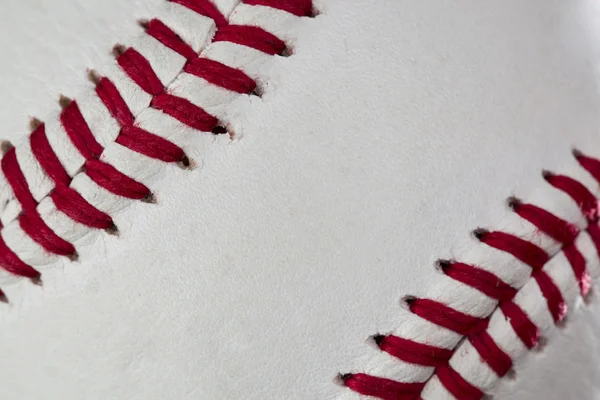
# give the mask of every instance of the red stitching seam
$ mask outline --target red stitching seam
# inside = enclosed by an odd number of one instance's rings
[[[63,109],[59,120],[71,142],[85,159],[83,171],[94,183],[116,195],[134,200],[153,202],[154,198],[150,189],[100,159],[104,149],[94,136],[82,114],[76,101],[61,97],[60,103]],[[168,93],[147,59],[135,49],[116,46],[114,51],[117,63],[130,79],[152,97],[150,106],[167,114],[188,126],[203,132],[225,133],[218,119],[187,100]],[[76,191],[69,187],[72,180],[59,160],[48,140],[43,123],[35,121],[37,126],[29,137],[32,153],[46,175],[51,178],[55,186],[49,195],[57,209],[73,220],[90,228],[116,233],[118,229],[110,216],[91,205]],[[120,126],[117,143],[143,155],[170,163],[190,164],[184,150],[169,141],[135,126],[135,118],[117,88],[110,79],[91,72],[89,77],[96,85],[96,94]],[[146,33],[185,58],[187,62],[182,71],[203,78],[212,84],[237,93],[253,94],[257,83],[241,70],[199,56],[188,44],[163,22],[157,19],[142,23]],[[38,204],[31,192],[18,161],[15,148],[10,148],[0,162],[0,167],[22,209],[18,219],[22,230],[48,252],[75,260],[78,256],[75,247],[52,231],[37,211]],[[249,47],[270,55],[282,55],[286,50],[286,44],[280,39],[260,27],[231,25],[210,0],[167,0],[185,7],[203,16],[213,19],[218,29],[212,42],[225,41]],[[13,274],[40,282],[41,274],[21,260],[6,244],[0,235],[0,267]],[[300,17],[312,16],[312,0],[244,0],[245,4],[265,6],[285,11]],[[0,289],[0,300],[7,302],[5,294]]]
[[[485,318],[478,318],[465,314],[433,300],[408,296],[405,300],[411,312],[424,319],[466,337],[479,354],[482,360],[500,377],[505,376],[512,367],[512,360],[496,343],[486,331],[492,312]],[[501,309],[519,338],[529,350],[539,344],[540,330],[529,317],[513,300],[519,289],[512,287],[493,274],[474,265],[469,265],[456,261],[442,260],[437,263],[441,271],[450,278],[469,286],[498,301],[497,309]],[[458,345],[453,349],[445,349],[390,335],[378,335],[373,338],[379,349],[405,362],[426,367],[435,367],[434,374],[449,393],[459,400],[480,399],[485,394],[466,380],[448,364]],[[473,235],[486,245],[510,254],[531,267],[531,278],[536,280],[556,325],[565,317],[567,306],[558,287],[549,275],[544,271],[544,267],[551,258],[544,250],[532,243],[507,233],[477,229]],[[540,231],[562,244],[561,251],[568,261],[579,286],[581,296],[586,296],[591,284],[584,257],[574,244],[580,232],[574,225],[538,207],[510,197],[509,205],[515,213],[532,224]],[[358,393],[386,400],[419,399],[426,382],[416,383],[406,383],[362,373],[341,375],[343,384]],[[598,224],[600,208],[600,202],[583,184],[567,176],[554,174],[545,171],[542,176],[552,186],[568,195],[577,205],[588,222],[587,232],[593,241],[596,250],[600,255],[600,228]],[[574,150],[574,155],[579,164],[600,183],[600,161]]]

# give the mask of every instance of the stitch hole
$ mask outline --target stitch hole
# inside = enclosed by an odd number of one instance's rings
[[[310,12],[307,16],[309,18],[315,18],[320,15],[321,15],[322,11],[316,8],[317,7],[312,7],[312,8]]]
[[[40,127],[43,123],[41,120],[35,117],[31,117],[29,121],[29,127],[31,131],[34,131]]]
[[[583,157],[583,153],[579,150],[577,148],[573,148],[572,151],[572,155],[577,159]]]
[[[504,376],[503,378],[507,379],[508,380],[516,380],[517,378],[517,373],[514,368],[510,368]]]
[[[184,155],[176,164],[182,169],[187,170],[191,170],[196,168],[197,166],[196,162],[191,159],[186,155]]]
[[[65,109],[71,104],[72,100],[66,96],[65,96],[61,94],[58,101],[60,106],[63,110]]]
[[[353,374],[351,373],[339,373],[334,379],[334,383],[338,385],[345,386],[343,387],[347,386],[346,383],[348,380],[352,378]]]
[[[0,291],[0,302],[5,304],[9,304],[9,300],[7,296],[6,296],[4,292]]]
[[[440,259],[435,262],[434,266],[437,271],[445,275],[448,268],[450,268],[453,262],[449,260]]]
[[[380,346],[382,342],[385,339],[385,335],[379,334],[379,333],[368,337],[365,341],[366,344],[371,347],[375,349],[380,350]]]
[[[141,199],[142,202],[150,204],[155,204],[157,203],[155,195],[152,193],[150,193],[145,196],[145,197]]]
[[[375,344],[379,347],[381,343],[385,338],[385,336],[381,334],[376,334],[371,337]]]
[[[0,142],[0,152],[4,155],[7,153],[14,147],[10,141],[4,140]]]
[[[544,180],[549,181],[551,180],[554,175],[555,174],[547,170],[543,170],[542,172],[542,176]]]
[[[42,280],[41,273],[38,273],[38,275],[36,277],[30,278],[30,280],[34,285],[39,286],[43,286],[43,282]]]
[[[75,252],[71,254],[66,257],[72,262],[78,262],[79,260],[79,254],[76,252]]]
[[[568,321],[568,315],[565,315],[564,317],[555,324],[557,328],[561,329],[565,329],[567,327]]]
[[[212,133],[215,135],[227,134],[228,133],[227,129],[223,126],[217,126],[212,129]]]
[[[120,44],[115,44],[113,47],[112,51],[112,55],[116,58],[117,58],[123,54],[127,49],[124,45]]]
[[[177,162],[178,166],[183,169],[189,169],[191,165],[190,159],[189,159],[185,154],[181,160]]]
[[[533,349],[536,352],[543,352],[547,345],[548,345],[548,341],[546,337],[542,336],[540,336],[536,345]]]
[[[483,241],[485,238],[485,236],[490,232],[486,229],[482,228],[478,228],[472,231],[472,233],[473,237],[477,240],[479,241]]]
[[[248,93],[253,96],[255,96],[261,98],[264,94],[264,90],[258,85],[257,84],[255,88],[252,92]]]
[[[286,46],[279,54],[279,56],[283,57],[287,57],[285,58],[292,56],[294,53],[294,49],[290,45],[286,45]]]
[[[596,292],[593,286],[592,286],[583,298],[583,303],[588,306],[593,302],[596,297]]]
[[[405,309],[412,312],[411,309],[411,305],[418,299],[416,296],[410,295],[404,295],[400,300],[400,306]]]
[[[522,203],[522,201],[516,197],[512,196],[508,198],[506,202],[507,206],[512,210],[516,212],[521,205]]]
[[[105,230],[106,233],[112,236],[116,236],[117,237],[120,235],[118,227],[113,222],[112,226],[106,229]]]
[[[88,80],[90,81],[96,86],[100,83],[101,79],[100,75],[94,70],[93,69],[89,69],[87,72]]]
[[[186,156],[184,156],[180,161],[183,166],[187,168],[188,167],[191,165],[189,158]]]

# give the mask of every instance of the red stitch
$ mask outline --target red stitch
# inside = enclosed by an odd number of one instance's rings
[[[532,275],[538,284],[544,298],[546,299],[548,308],[553,318],[555,323],[557,323],[563,319],[567,312],[567,306],[557,286],[547,274],[547,273],[542,270],[537,270]]]
[[[509,300],[513,298],[518,290],[503,282],[500,278],[489,272],[460,262],[453,262],[441,261],[439,264],[445,274],[455,280],[472,287],[480,291],[488,296],[497,300]]]
[[[508,253],[528,265],[535,270],[542,269],[545,264],[549,259],[548,255],[544,250],[532,243],[512,235],[506,233],[494,231],[495,232],[488,232],[480,229],[475,232],[475,234],[479,240],[489,246]]]
[[[245,94],[252,93],[256,88],[256,82],[242,71],[228,66],[219,62],[211,60],[207,58],[199,57],[187,64],[184,69],[185,72],[201,78],[213,84],[234,92]]]
[[[56,185],[68,186],[71,180],[49,143],[46,135],[44,125],[40,125],[30,136],[30,145],[34,156],[46,174],[54,181]]]
[[[19,218],[19,223],[24,232],[45,249],[51,253],[62,256],[73,256],[76,252],[75,247],[70,243],[60,237],[53,231],[49,228],[35,209],[33,209],[22,214]]]
[[[37,207],[37,203],[30,191],[22,171],[19,165],[16,155],[16,149],[13,147],[5,154],[1,161],[1,169],[13,191],[15,197],[21,205],[23,210],[32,210]]]
[[[72,101],[63,111],[60,116],[60,120],[71,141],[85,159],[98,158],[104,149],[96,140],[88,125],[80,111],[76,102]]]
[[[385,336],[380,335],[373,338],[380,349],[397,358],[406,362],[423,366],[429,366],[433,367],[446,364],[453,354],[453,350],[449,349],[441,348],[417,342],[392,335]]]
[[[549,172],[544,172],[544,178],[553,186],[569,195],[576,203],[590,224],[594,224],[599,219],[600,205],[598,199],[581,183],[569,177],[561,175],[555,175]],[[591,286],[591,278],[587,269],[585,259],[574,245],[567,245],[562,249],[572,268],[580,288],[580,291],[583,297],[588,293]],[[594,160],[587,158],[579,161],[588,165],[590,169],[594,170]]]
[[[40,273],[19,259],[16,255],[6,244],[0,234],[0,267],[9,272],[16,275],[32,279],[39,279]]]
[[[22,204],[23,212],[19,218],[19,223],[24,232],[45,249],[50,252],[55,254],[68,256],[75,253],[75,249],[72,245],[56,235],[45,223],[36,211],[37,201],[33,198],[17,160],[15,148],[12,148],[3,158],[1,162],[3,172],[12,188],[16,198]],[[50,168],[51,173],[48,174],[60,182],[64,179],[62,173],[63,169],[49,145],[42,124],[31,134],[31,140],[32,152],[37,159],[43,156],[49,156],[42,165],[43,168]],[[19,263],[17,263],[17,269],[23,266]],[[60,169],[52,163],[57,162]],[[12,264],[16,263],[13,259]]]
[[[153,196],[147,187],[123,174],[113,167],[98,160],[103,150],[102,145],[97,141],[75,102],[62,97],[60,103],[64,109],[60,116],[60,121],[68,137],[86,160],[85,172],[95,183],[113,193],[123,197],[151,201]],[[68,187],[72,179],[68,174],[49,143],[44,126],[41,122],[30,135],[30,144],[34,157],[44,171],[55,183],[55,189],[49,196],[60,211],[75,221],[89,227],[117,231],[110,216],[92,206],[79,193]],[[123,128],[115,142],[144,155],[167,162],[179,162],[188,167],[190,163],[183,149],[163,138],[134,126],[135,120],[134,116],[115,85],[108,79],[90,71],[89,76],[96,87],[96,93],[111,114]],[[153,96],[152,106],[198,130],[213,131],[217,128],[218,120],[190,102],[165,93],[163,85],[148,61],[137,50],[116,45],[115,49],[117,62],[126,74],[143,90]],[[198,60],[193,48],[161,21],[154,19],[143,25],[147,34],[190,61],[185,71],[202,78],[211,83],[237,93],[252,93],[256,88],[256,82],[242,71],[208,59]],[[24,232],[49,252],[63,256],[76,257],[76,251],[74,247],[51,230],[36,211],[37,203],[31,194],[16,157],[16,153],[13,148],[1,161],[2,170],[5,175],[24,211],[17,219]],[[229,27],[227,21],[214,4],[207,0],[169,0],[214,20],[220,29],[213,41],[227,41],[251,47],[271,55],[284,53],[285,42],[258,27],[237,26]],[[40,274],[22,261],[2,242],[0,246],[0,265],[7,271],[34,279],[39,279]],[[262,4],[290,12],[296,15],[310,15],[313,3],[308,0],[271,0]],[[6,298],[0,290],[0,301]]]
[[[356,374],[346,374],[341,377],[343,381],[344,385],[356,392],[364,395],[376,397],[385,400],[413,400],[418,397],[425,383],[405,383],[383,378],[373,376],[361,373]]]
[[[576,279],[580,288],[580,292],[582,296],[586,296],[590,289],[591,285],[591,278],[586,265],[586,261],[580,251],[576,248],[575,244],[572,244],[563,248],[563,252],[569,262],[574,273]]]
[[[469,340],[472,345],[478,352],[481,357],[500,378],[507,374],[512,367],[513,364],[510,356],[503,351],[486,331],[482,331],[476,335],[469,337]]]
[[[539,341],[540,333],[537,327],[533,323],[522,309],[512,301],[500,303],[500,308],[515,332],[527,348],[531,349],[536,346]]]
[[[151,105],[152,107],[165,113],[185,124],[200,131],[209,132],[213,130],[219,123],[218,119],[204,111],[202,108],[198,107],[186,99],[165,93],[163,93],[153,98]]]
[[[409,299],[407,302],[412,312],[432,322],[466,336],[481,357],[499,377],[506,375],[512,366],[512,359],[498,345],[486,330],[490,316],[476,320],[447,306],[428,299]],[[492,274],[477,267],[455,262],[441,261],[439,265],[446,275],[500,301],[499,307],[517,335],[527,348],[532,349],[540,342],[540,331],[525,312],[510,299],[518,292]],[[533,270],[532,276],[546,301],[546,305],[556,324],[563,319],[567,311],[567,306],[557,285],[543,269],[551,257],[545,251],[535,244],[509,234],[478,229],[473,233],[481,242],[489,246],[508,253],[530,266]],[[518,215],[561,244],[563,253],[570,264],[583,296],[588,293],[591,282],[585,259],[574,243],[579,233],[576,226],[536,206],[525,204],[514,198],[508,203]],[[568,177],[545,172],[544,177],[551,185],[569,195],[577,204],[590,223],[587,229],[600,257],[600,228],[597,224],[599,213],[598,200],[584,185]],[[447,365],[442,363],[434,372],[449,392],[458,399],[478,399],[484,394]],[[408,357],[403,353],[404,347],[415,343],[403,338],[376,336],[375,340],[383,350],[404,360]],[[600,162],[576,152],[576,158],[598,181],[600,177]],[[359,393],[367,394],[378,393],[367,385],[378,385],[377,381],[363,381]],[[434,362],[426,356],[422,359],[413,360],[417,363]],[[387,344],[386,340],[397,340],[399,345],[395,347]],[[449,356],[456,350],[452,349]]]
[[[112,218],[103,212],[90,205],[81,195],[71,188],[65,187],[57,187],[50,196],[55,204],[57,209],[65,214],[71,219],[90,228],[103,229],[109,230],[115,227]]]
[[[518,199],[513,198],[509,200],[509,204],[520,217],[528,221],[538,228],[538,229],[562,244],[567,245],[574,241],[579,231],[577,227],[574,225],[557,217],[549,212],[534,205],[521,203]]]
[[[594,159],[590,157],[586,156],[578,150],[573,150],[573,154],[580,165],[586,170],[594,177],[596,181],[600,182],[600,160]]]
[[[199,14],[210,18],[214,20],[217,27],[221,27],[227,25],[228,23],[227,19],[220,12],[214,4],[207,0],[167,0],[179,4],[192,10]]]
[[[555,175],[546,171],[544,174],[544,178],[553,186],[569,195],[576,203],[588,221],[594,221],[598,220],[600,213],[600,203],[592,193],[581,183],[569,177],[561,175]]]
[[[218,30],[212,42],[226,41],[253,48],[270,55],[282,54],[286,48],[285,43],[277,37],[261,28],[253,26],[229,25]]]
[[[197,53],[173,31],[161,21],[157,19],[154,19],[143,25],[147,34],[153,37],[167,47],[189,60],[191,60],[197,57]]]
[[[257,5],[266,6],[279,9],[301,17],[308,17],[312,15],[312,0],[304,0],[300,1],[296,0],[243,0],[244,3],[250,5]]]
[[[436,301],[428,299],[411,299],[406,300],[411,312],[435,324],[460,334],[464,336],[470,334],[478,325],[483,319],[475,317],[456,310]]]
[[[152,68],[148,60],[141,55],[138,51],[132,48],[129,48],[117,57],[117,62],[128,76],[147,93],[151,95],[159,95],[164,89],[164,88],[158,77]]]
[[[186,156],[184,152],[181,148],[166,140],[156,135],[136,127],[129,126],[123,128],[121,134],[117,139],[116,142],[132,150],[150,157],[166,162],[179,162],[184,160]]]
[[[600,256],[600,226],[597,225],[597,223],[593,223],[588,226],[587,231],[596,249],[598,256],[599,258]]]
[[[85,165],[85,172],[92,180],[100,186],[117,195],[127,198],[140,200],[141,199],[148,198],[151,194],[150,190],[144,185],[136,181],[119,171],[113,166],[98,160],[88,160]]]
[[[436,374],[442,384],[457,400],[476,400],[481,398],[484,393],[479,389],[467,381],[457,372],[448,365],[436,368]]]
[[[108,78],[102,78],[98,80],[96,88],[96,93],[103,102],[113,117],[123,126],[133,125],[134,121],[134,118],[129,108],[116,87]]]

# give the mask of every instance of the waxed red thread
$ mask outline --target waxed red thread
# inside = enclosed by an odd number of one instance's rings
[[[157,19],[153,19],[146,23],[142,21],[141,25],[144,27],[147,34],[153,37],[167,47],[189,60],[191,60],[197,57],[197,55],[195,51],[173,31],[161,21]]]
[[[376,335],[373,339],[380,349],[404,361],[414,364],[433,367],[443,365],[447,363],[453,353],[452,350],[433,346],[426,344],[418,343],[393,335]]]
[[[475,288],[490,297],[500,301],[512,299],[516,295],[517,290],[509,285],[493,274],[489,272],[479,268],[459,262],[445,261],[439,261],[438,263],[445,274],[453,279],[462,283]]]
[[[212,19],[215,23],[218,28],[220,28],[228,24],[227,20],[212,2],[205,0],[167,0],[179,4],[192,10],[199,14],[207,17]],[[272,2],[271,7],[277,8],[284,1],[276,0]],[[291,2],[295,2],[297,0],[291,0]]]
[[[437,325],[458,333],[464,336],[468,335],[478,328],[479,325],[483,320],[479,318],[463,313],[441,303],[430,299],[409,297],[404,299],[412,313],[430,321]]]
[[[69,103],[64,109],[60,116],[61,123],[70,140],[75,146],[85,159],[92,159],[97,158],[101,155],[103,148],[96,140],[94,136],[82,115],[76,102],[74,101],[67,100]]]
[[[218,119],[204,111],[202,108],[198,107],[186,99],[165,93],[163,93],[154,97],[151,103],[152,107],[165,113],[185,124],[200,131],[211,132],[219,123]]]
[[[225,41],[234,43],[250,47],[270,55],[283,55],[286,48],[285,42],[274,35],[258,27],[253,26],[229,25],[218,30],[213,40],[214,42]]]
[[[300,17],[308,17],[313,16],[313,11],[312,0],[302,0],[298,1],[294,0],[244,0],[244,4],[245,3],[249,5],[257,5],[273,7],[283,10]]]
[[[512,369],[512,360],[496,343],[486,330],[491,316],[481,319],[463,313],[430,299],[418,299],[408,295],[406,301],[409,309],[413,314],[466,337],[484,362],[500,377],[504,376]],[[498,302],[498,306],[523,344],[529,349],[533,349],[540,342],[540,331],[525,312],[512,300],[519,291],[491,273],[475,266],[451,260],[440,260],[437,267],[448,277],[474,288]],[[480,399],[484,393],[467,381],[449,365],[449,360],[456,349],[446,349],[390,335],[377,335],[373,338],[380,349],[403,361],[422,366],[435,366],[435,374],[446,390],[459,400]],[[531,267],[531,278],[536,281],[555,324],[563,320],[567,311],[567,306],[557,285],[543,268],[550,259],[549,255],[535,244],[507,233],[477,229],[473,235],[482,243],[510,254]],[[574,243],[580,232],[577,227],[536,206],[524,203],[514,197],[507,202],[514,212],[562,245],[561,251],[567,260],[579,285],[582,297],[588,293],[591,282],[585,259]],[[542,173],[547,182],[573,199],[590,224],[587,231],[600,254],[600,228],[595,224],[599,217],[599,201],[584,185],[569,177],[546,172]],[[406,383],[361,373],[342,375],[342,383],[358,393],[384,399],[419,399],[422,388],[417,390]],[[575,158],[595,179],[600,181],[600,161],[586,156],[578,151],[574,151]]]
[[[496,343],[490,335],[484,330],[479,333],[468,338],[468,339],[471,344],[477,351],[481,357],[499,377],[503,377],[509,372],[512,367],[512,360]]]
[[[95,139],[76,102],[61,96],[60,103],[63,109],[59,119],[68,138],[85,160],[82,170],[99,186],[121,197],[154,203],[154,198],[149,188],[122,173],[112,166],[100,160],[104,147]],[[199,131],[218,133],[226,132],[216,118],[187,100],[168,93],[147,59],[135,49],[117,45],[114,49],[117,63],[130,79],[152,97],[150,106]],[[51,146],[46,135],[44,124],[38,121],[30,137],[32,155],[56,186],[48,196],[54,203],[57,209],[73,220],[91,228],[103,229],[110,233],[117,233],[117,228],[110,216],[90,204],[84,197],[69,186],[72,181]],[[134,151],[165,162],[176,162],[188,168],[192,163],[180,147],[161,137],[135,126],[134,116],[116,87],[108,78],[99,76],[91,70],[90,78],[96,86],[96,93],[111,114],[121,126],[116,142]],[[17,159],[16,152],[12,147],[0,162],[1,168],[23,210],[18,217],[19,224],[25,233],[46,250],[54,254],[76,259],[77,253],[74,246],[60,237],[49,228],[36,210],[38,204],[31,193]],[[252,94],[257,84],[242,71],[208,59],[200,59],[194,50],[158,18],[142,24],[146,33],[188,60],[184,70],[234,92]],[[285,43],[275,36],[258,27],[231,26],[210,0],[169,0],[214,20],[219,30],[213,41],[227,41],[252,48],[271,55],[284,53]],[[11,273],[33,279],[39,279],[40,273],[20,260],[0,238],[0,266]],[[308,12],[298,12],[308,8],[312,11],[312,0],[266,0],[262,5],[280,9],[301,16],[309,16]],[[5,300],[4,292],[0,291],[0,300]]]
[[[478,399],[483,396],[483,392],[479,389],[468,382],[457,372],[448,365],[447,365],[436,368],[436,374],[440,381],[448,391],[454,395],[458,399]]]
[[[535,348],[540,338],[540,334],[539,330],[520,307],[511,301],[501,303],[499,307],[525,346],[529,349]]]
[[[61,164],[49,143],[45,132],[45,128],[42,123],[30,136],[30,144],[32,151],[37,161],[48,176],[54,181],[55,185],[67,185],[70,183],[71,179]]]
[[[56,234],[53,230],[48,227],[42,219],[36,209],[23,212],[19,218],[19,223],[24,232],[44,248],[48,252],[61,256],[76,258],[76,250],[73,245]]]
[[[185,72],[203,79],[211,83],[222,87],[228,90],[238,93],[252,93],[256,88],[256,82],[242,71],[210,59],[200,57],[188,62],[184,69]]]
[[[418,398],[420,393],[424,386],[424,383],[405,383],[361,373],[354,374],[345,374],[341,376],[342,383],[349,388],[358,393],[375,397],[384,400],[414,400]]]
[[[26,181],[17,159],[16,153],[16,149],[13,147],[5,154],[0,163],[3,172],[9,184],[13,190],[15,197],[19,202],[24,210],[36,209],[37,203],[30,192]]]

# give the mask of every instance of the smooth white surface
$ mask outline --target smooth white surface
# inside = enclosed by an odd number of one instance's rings
[[[504,199],[512,193],[526,199],[542,184],[540,169],[560,170],[571,163],[569,148],[573,145],[600,156],[596,67],[600,47],[594,17],[600,17],[592,1],[466,2],[461,5],[407,1],[354,2],[321,0],[322,16],[302,21],[295,31],[294,56],[276,59],[259,75],[265,91],[264,98],[244,97],[231,121],[240,140],[230,143],[223,137],[195,156],[204,166],[192,173],[165,166],[156,185],[160,205],[136,204],[116,216],[121,238],[98,236],[79,246],[83,262],[49,271],[43,289],[23,284],[8,291],[17,300],[4,317],[9,322],[0,329],[0,382],[8,398],[106,398],[297,399],[332,398],[342,390],[330,383],[336,373],[365,365],[359,360],[374,351],[362,342],[368,335],[397,328],[403,317],[397,301],[405,293],[422,294],[436,275],[432,265],[437,257],[460,257],[470,229],[486,225],[504,215]],[[2,42],[3,57],[32,48],[33,56],[16,55],[1,65],[0,84],[17,91],[3,100],[2,127],[9,127],[21,117],[25,126],[28,104],[56,109],[49,101],[63,91],[71,95],[85,79],[84,66],[77,64],[77,76],[67,71],[81,59],[50,59],[64,45],[77,47],[63,29],[74,20],[114,21],[114,6],[63,0],[59,12],[48,17],[37,2],[11,2],[1,26],[17,38],[39,32],[29,40]],[[501,383],[499,398],[594,398],[597,393],[598,322],[593,319],[595,303],[570,317],[566,329],[555,334],[542,354],[530,355],[515,382]],[[76,31],[82,53],[96,42],[99,63],[115,42],[125,39],[139,9],[128,14],[122,9],[119,40],[90,28]],[[49,66],[65,70],[48,80]],[[27,80],[33,92],[27,94],[27,85],[16,88],[18,80]],[[53,86],[61,78],[67,89]],[[57,9],[56,2],[41,2]]]

